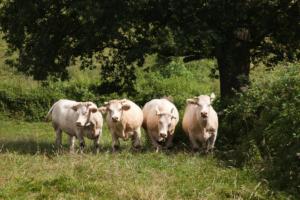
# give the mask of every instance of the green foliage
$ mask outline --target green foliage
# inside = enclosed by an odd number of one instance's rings
[[[133,100],[141,106],[153,98],[160,98],[164,96],[172,96],[177,107],[182,111],[185,104],[185,99],[196,95],[218,91],[218,81],[210,77],[209,75],[215,64],[215,60],[204,60],[196,62],[184,63],[181,58],[175,59],[170,62],[163,62],[155,55],[148,56],[143,67],[136,69],[132,72],[138,79],[134,82],[129,84],[134,86],[128,92],[116,93],[101,88],[103,82],[99,80],[99,66],[94,69],[80,69],[80,65],[74,65],[68,68],[68,72],[70,79],[66,81],[62,81],[54,77],[49,77],[47,81],[35,81],[30,77],[20,74],[13,69],[4,64],[4,55],[0,62],[1,66],[0,71],[0,76],[3,80],[0,84],[0,111],[14,118],[36,121],[43,120],[49,109],[54,102],[61,98],[72,99],[78,101],[92,101],[96,103],[100,106],[103,102],[115,98],[129,98]],[[124,81],[133,81],[124,79],[119,85],[122,85]]]
[[[135,87],[136,92],[137,96],[134,96],[135,101],[139,102],[143,104],[147,101],[156,98],[160,98],[166,96],[171,96],[179,110],[183,110],[185,106],[186,99],[195,96],[202,94],[208,94],[213,91],[216,92],[218,91],[218,80],[212,79],[209,75],[214,65],[214,61],[210,60],[204,60],[200,62],[196,62],[184,63],[181,59],[177,59],[172,61],[164,66],[155,66],[148,71],[150,72],[145,72],[141,69],[137,69],[137,79]]]
[[[64,79],[68,77],[67,68],[75,58],[80,57],[82,67],[88,67],[93,66],[93,58],[97,55],[97,62],[103,62],[102,77],[102,90],[119,93],[132,91],[136,77],[134,73],[136,64],[141,67],[146,54],[157,53],[162,56],[182,56],[190,59],[217,58],[220,72],[221,88],[221,95],[228,96],[232,95],[232,87],[238,91],[248,83],[250,64],[251,60],[255,61],[268,57],[269,61],[294,60],[299,58],[300,38],[298,33],[299,29],[300,3],[294,0],[254,1],[227,1],[211,0],[207,1],[191,0],[187,4],[186,0],[167,0],[163,1],[149,0],[144,1],[124,0],[104,0],[100,2],[95,0],[59,1],[44,0],[40,1],[28,0],[26,1],[2,1],[0,8],[0,26],[6,40],[9,44],[9,51],[18,53],[17,59],[11,62],[19,71],[32,75],[35,80],[46,80],[48,75],[54,75]],[[115,52],[111,56],[107,56],[105,50],[109,49]]]
[[[261,70],[256,70],[253,74],[252,84],[248,91],[240,96],[233,105],[227,108],[222,118],[221,131],[227,141],[236,147],[235,158],[239,165],[252,162],[257,157],[263,164],[268,175],[277,180],[277,185],[281,188],[287,188],[294,192],[299,192],[300,180],[300,176],[299,158],[297,155],[300,151],[300,70],[299,63],[283,65],[274,70],[269,71]]]

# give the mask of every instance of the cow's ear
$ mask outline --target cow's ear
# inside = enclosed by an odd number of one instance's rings
[[[77,111],[81,104],[82,103],[79,103],[71,107],[74,111]]]
[[[94,103],[90,102],[87,103],[87,104],[89,111],[94,113],[98,111],[98,109],[95,105]]]
[[[131,106],[128,104],[123,104],[122,107],[122,109],[126,111],[127,110],[129,110]]]
[[[88,109],[93,113],[97,112],[98,111],[97,107],[92,107]]]
[[[107,111],[107,107],[103,106],[102,105],[99,109],[98,107],[98,111],[99,111],[103,114],[105,114]]]
[[[213,102],[216,97],[214,93],[211,93],[210,98],[211,102]]]
[[[197,100],[196,102],[195,99],[187,99],[186,102],[188,104],[197,104]]]

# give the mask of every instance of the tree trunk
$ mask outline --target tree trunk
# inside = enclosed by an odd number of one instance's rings
[[[221,99],[224,100],[233,97],[236,91],[238,92],[246,90],[249,83],[250,59],[250,50],[246,42],[235,41],[233,42],[229,42],[226,44],[224,44],[218,48],[216,54],[218,65],[219,72],[220,76],[220,81]]]

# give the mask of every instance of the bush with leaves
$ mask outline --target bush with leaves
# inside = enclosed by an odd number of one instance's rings
[[[300,181],[300,158],[297,156],[300,151],[300,71],[299,64],[292,64],[284,66],[278,66],[275,70],[267,71],[256,71],[252,81],[252,85],[246,93],[240,95],[238,100],[231,106],[226,109],[222,118],[221,129],[222,135],[225,136],[225,141],[236,147],[236,152],[235,157],[237,164],[242,165],[252,163],[259,160],[269,176],[274,177],[276,181],[276,185],[282,188],[289,187],[293,192],[299,191]]]
[[[182,59],[176,59],[163,66],[154,62],[148,62],[149,66],[149,71],[143,68],[139,68],[134,72],[137,78],[131,91],[115,93],[108,93],[99,88],[100,82],[95,79],[90,80],[92,73],[84,71],[78,71],[76,67],[71,70],[71,73],[77,73],[76,77],[67,81],[61,81],[54,78],[50,78],[40,84],[39,82],[31,87],[21,84],[16,84],[16,80],[6,82],[0,84],[0,112],[6,113],[12,117],[34,121],[42,120],[53,103],[59,99],[64,98],[79,101],[92,101],[100,105],[105,101],[116,98],[130,98],[142,107],[147,102],[154,98],[159,98],[165,96],[172,96],[175,104],[181,111],[184,108],[186,99],[197,95],[217,90],[218,81],[208,76],[215,62],[211,60],[205,60],[198,62],[183,63]],[[34,81],[27,80],[26,84]],[[12,74],[11,77],[16,76]]]
[[[154,98],[160,98],[164,96],[171,96],[175,104],[179,110],[183,110],[185,106],[186,99],[195,96],[202,94],[208,94],[213,91],[215,92],[218,91],[218,81],[215,79],[209,76],[210,72],[213,67],[214,61],[210,60],[204,60],[200,62],[196,62],[184,63],[181,59],[177,59],[172,61],[164,66],[158,66],[150,68],[149,72],[145,73],[142,69],[137,70],[137,80],[135,86],[136,94],[134,98],[138,103],[143,104],[150,100]]]

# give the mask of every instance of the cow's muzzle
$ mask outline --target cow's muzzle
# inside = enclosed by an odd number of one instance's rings
[[[76,122],[76,126],[79,127],[83,127],[85,125],[80,122]]]
[[[202,118],[206,119],[208,117],[208,113],[206,112],[202,112],[201,115]]]
[[[117,117],[112,117],[112,121],[114,122],[118,122],[119,120],[119,118]]]
[[[159,136],[164,139],[167,138],[167,133],[160,133]]]

